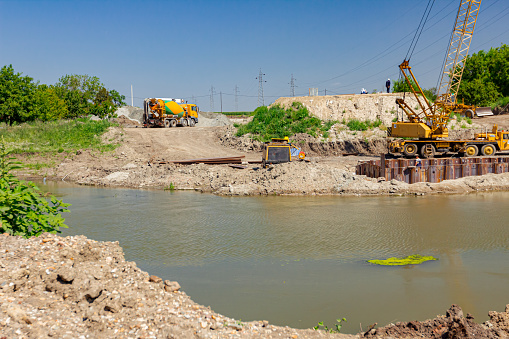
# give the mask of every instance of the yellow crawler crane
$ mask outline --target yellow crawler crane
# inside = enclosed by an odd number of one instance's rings
[[[452,112],[473,117],[480,108],[457,102],[457,96],[471,41],[481,4],[481,0],[460,0],[460,3],[445,62],[436,101],[432,103],[427,99],[412,71],[408,60],[405,60],[398,66],[418,103],[419,109],[415,110],[406,103],[404,99],[396,99],[398,105],[406,114],[408,121],[398,121],[391,124],[387,131],[388,137],[405,138],[413,138],[413,140],[404,140],[398,139],[389,141],[388,146],[390,153],[401,153],[410,157],[419,154],[424,157],[433,157],[436,152],[459,152],[471,157],[477,155],[479,148],[484,148],[483,140],[445,140],[448,136],[447,123]],[[487,153],[482,152],[483,155],[492,155]],[[484,149],[491,150],[491,146]],[[499,147],[495,150],[503,150]]]

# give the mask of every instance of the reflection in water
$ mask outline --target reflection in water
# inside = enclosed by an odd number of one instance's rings
[[[136,261],[141,268],[166,279],[179,281],[185,291],[201,304],[210,305],[215,311],[243,320],[266,319],[272,323],[305,328],[324,321],[331,326],[338,317],[346,317],[348,321],[343,329],[348,333],[358,332],[360,322],[364,328],[369,324],[431,318],[445,311],[452,303],[456,303],[475,316],[478,321],[486,320],[488,310],[503,310],[509,275],[509,231],[506,226],[509,215],[505,206],[509,193],[497,193],[462,196],[410,197],[264,197],[232,198],[187,192],[169,192],[79,187],[48,182],[43,188],[63,195],[64,201],[72,203],[71,213],[66,215],[69,228],[63,235],[82,234],[97,240],[119,241],[125,252],[126,259]],[[433,255],[441,260],[412,267],[381,267],[367,264],[366,260],[412,254]]]

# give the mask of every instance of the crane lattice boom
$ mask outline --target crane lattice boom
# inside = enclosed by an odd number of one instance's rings
[[[456,104],[457,96],[466,61],[468,55],[469,49],[481,4],[481,0],[461,0],[456,19],[444,65],[440,83],[438,90],[438,97],[437,101],[445,105],[452,105]]]

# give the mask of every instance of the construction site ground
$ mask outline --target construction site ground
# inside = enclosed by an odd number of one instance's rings
[[[386,151],[384,138],[377,137],[368,139],[364,136],[351,134],[348,139],[344,138],[335,141],[317,140],[306,135],[297,135],[293,137],[296,144],[306,152],[308,161],[297,161],[271,166],[265,169],[259,164],[245,164],[246,169],[233,168],[226,164],[220,165],[195,164],[181,165],[170,163],[175,160],[239,156],[245,156],[244,161],[260,161],[262,143],[243,137],[235,137],[235,129],[232,125],[188,128],[142,128],[136,123],[124,118],[119,120],[122,126],[111,128],[103,137],[105,142],[121,144],[115,151],[102,153],[88,150],[81,150],[71,154],[59,154],[49,161],[47,155],[21,155],[21,161],[34,164],[44,164],[41,169],[25,169],[24,176],[62,180],[79,184],[117,187],[164,189],[172,188],[208,192],[221,195],[272,195],[277,194],[314,195],[320,194],[341,195],[412,194],[457,193],[509,189],[509,174],[491,174],[444,181],[440,183],[417,183],[411,185],[394,180],[387,182],[372,178],[355,175],[355,166],[359,161],[379,158],[380,154]],[[509,115],[500,115],[473,120],[473,129],[457,129],[455,133],[460,137],[466,137],[496,123],[502,128],[509,129]]]
[[[18,157],[25,162],[43,165],[41,169],[25,169],[23,174],[28,177],[52,179],[97,186],[166,189],[172,187],[224,195],[296,194],[307,195],[319,194],[350,195],[460,193],[509,189],[509,174],[477,176],[445,181],[439,184],[419,183],[411,185],[393,180],[389,182],[355,175],[355,166],[359,160],[375,159],[385,148],[385,138],[364,138],[351,132],[351,137],[333,141],[316,140],[304,135],[294,136],[295,142],[307,152],[309,162],[299,161],[271,166],[267,169],[247,162],[261,160],[261,143],[252,141],[246,137],[234,137],[235,129],[232,125],[188,128],[142,128],[130,119],[120,118],[121,127],[112,127],[103,137],[105,142],[119,143],[115,151],[102,153],[97,151],[81,150],[71,154],[59,154],[54,156],[27,154]],[[66,260],[61,248],[69,248],[74,251],[71,260],[87,262],[87,253],[98,253],[91,263],[107,267],[106,272],[114,272],[113,264],[127,265],[118,246],[105,245],[80,237],[23,240],[18,237],[0,237],[4,251],[0,251],[0,269],[7,272],[0,281],[0,295],[6,302],[0,302],[0,336],[33,338],[49,335],[60,337],[91,334],[95,337],[159,337],[206,338],[250,337],[319,338],[335,336],[321,331],[299,330],[269,325],[265,322],[252,322],[239,326],[235,320],[224,317],[203,306],[195,304],[190,298],[180,292],[170,293],[158,299],[148,294],[157,285],[164,295],[162,282],[137,269],[126,271],[124,279],[138,282],[137,290],[122,290],[121,295],[133,295],[140,304],[134,309],[124,301],[105,306],[88,300],[85,294],[74,293],[81,285],[68,284],[65,272],[56,271],[46,262],[36,263],[34,253],[46,253],[46,260]],[[508,306],[505,312],[490,312],[490,321],[479,325],[454,304],[446,315],[421,322],[415,321],[393,324],[369,330],[356,336],[379,338],[449,337],[462,338],[500,338],[509,336]],[[204,164],[178,165],[169,162],[175,160],[234,156],[245,155],[246,169],[231,168],[227,165],[208,165]],[[476,120],[473,127],[481,129],[496,123],[503,128],[509,128],[509,116],[495,116]],[[116,291],[116,286],[107,278],[100,280],[94,291]],[[148,324],[160,302],[175,305],[159,309],[170,312]],[[47,312],[41,318],[36,307]],[[62,310],[73,316],[62,317]],[[52,258],[48,252],[63,258]],[[87,276],[80,277],[81,281],[87,282]],[[58,320],[58,327],[50,325]],[[473,133],[470,129],[461,133]],[[118,251],[114,255],[107,251]],[[106,301],[116,301],[113,297]]]

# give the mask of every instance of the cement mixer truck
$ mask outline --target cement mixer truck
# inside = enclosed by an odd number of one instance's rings
[[[193,127],[198,123],[198,115],[199,109],[197,105],[185,102],[181,99],[161,98],[148,98],[144,100],[144,108],[143,123],[144,127],[165,127],[167,128],[179,126],[186,127],[186,126]]]

